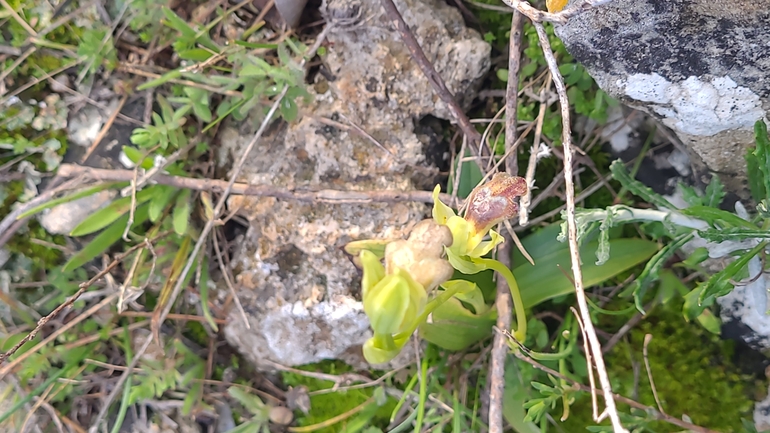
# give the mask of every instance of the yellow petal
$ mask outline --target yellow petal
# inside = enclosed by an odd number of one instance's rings
[[[454,211],[448,206],[441,202],[439,198],[439,194],[441,190],[440,185],[437,185],[434,189],[433,194],[434,206],[432,212],[432,217],[438,224],[442,225],[446,225],[448,219],[455,215]]]
[[[475,258],[482,257],[487,254],[498,245],[504,242],[504,238],[494,230],[490,230],[489,232],[491,239],[487,241],[480,242],[473,246],[473,250],[468,253],[468,256]]]
[[[376,346],[374,338],[371,338],[365,342],[362,348],[364,357],[369,364],[383,364],[390,361],[400,353],[400,348],[394,350],[390,350],[379,347]]]
[[[546,0],[546,4],[547,10],[551,13],[556,13],[561,11],[564,9],[568,2],[568,0]]]
[[[364,311],[370,319],[370,323],[372,328],[376,334],[396,334],[401,328],[410,306],[410,291],[409,282],[401,275],[388,275],[368,291],[367,295],[363,300]]]
[[[362,299],[366,299],[367,296],[371,288],[381,281],[385,276],[385,269],[378,259],[377,255],[367,250],[360,251],[359,258],[363,270],[362,283]]]
[[[458,216],[454,216],[448,220],[446,225],[451,231],[453,239],[452,245],[448,247],[458,255],[463,256],[468,254],[468,245],[470,238],[472,235],[472,225],[470,224],[464,219]]]

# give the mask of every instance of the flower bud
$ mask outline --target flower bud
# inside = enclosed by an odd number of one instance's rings
[[[396,269],[403,269],[425,290],[431,290],[452,277],[453,269],[447,261],[441,258],[445,247],[452,244],[452,234],[448,228],[437,224],[432,220],[423,220],[415,226],[407,240],[394,241],[387,246],[385,252],[385,269],[388,274],[394,273]]]

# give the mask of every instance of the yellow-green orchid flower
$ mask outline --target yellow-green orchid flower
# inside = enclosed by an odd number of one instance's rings
[[[515,199],[527,193],[526,179],[497,172],[490,181],[475,188],[468,197],[468,207],[464,217],[460,217],[439,199],[440,185],[433,191],[434,205],[432,216],[438,224],[447,226],[452,234],[453,240],[452,245],[446,248],[448,260],[455,269],[466,274],[474,274],[487,269],[493,269],[505,278],[511,291],[517,318],[517,330],[513,335],[522,342],[526,335],[526,318],[517,284],[509,268],[496,260],[483,257],[504,241],[503,237],[491,228],[495,225],[518,214],[518,204]],[[482,241],[488,233],[491,239]]]
[[[423,220],[414,227],[408,239],[389,242],[382,250],[378,245],[374,252],[362,244],[355,245],[359,250],[358,261],[363,269],[362,286],[362,297],[364,310],[369,318],[374,335],[363,347],[365,357],[370,363],[379,364],[389,361],[398,354],[403,346],[414,331],[425,318],[427,299],[427,291],[432,290],[452,277],[454,270],[447,260],[441,258],[444,248],[451,244],[452,238],[450,231],[431,220]],[[384,266],[379,260],[384,257]]]

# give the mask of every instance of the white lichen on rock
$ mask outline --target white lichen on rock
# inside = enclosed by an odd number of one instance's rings
[[[649,103],[648,108],[661,116],[664,124],[679,132],[695,136],[712,136],[724,131],[735,129],[750,129],[754,123],[765,116],[760,97],[748,88],[739,86],[730,76],[706,78],[691,76],[685,80],[677,83],[670,82],[659,74],[632,74],[625,80],[625,95],[634,100]]]

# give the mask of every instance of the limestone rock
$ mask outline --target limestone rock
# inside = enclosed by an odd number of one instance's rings
[[[79,224],[87,217],[94,212],[107,205],[115,195],[113,191],[105,190],[67,203],[63,203],[43,212],[39,218],[40,223],[49,233],[67,235]]]
[[[276,123],[250,156],[240,180],[301,190],[326,188],[364,191],[378,189],[410,190],[435,186],[437,171],[425,157],[425,143],[414,133],[416,121],[428,114],[449,120],[449,110],[441,103],[376,0],[329,0],[321,10],[332,19],[349,22],[328,35],[327,53],[312,89],[315,101],[301,109],[301,120],[289,125]],[[248,232],[238,241],[232,264],[239,298],[246,313],[247,324],[234,306],[224,331],[229,342],[260,368],[270,368],[266,360],[292,366],[333,358],[342,359],[357,367],[366,367],[360,347],[370,337],[369,324],[359,299],[360,273],[341,249],[348,241],[373,238],[393,239],[406,237],[412,227],[429,213],[429,206],[416,203],[311,203],[286,200],[232,197],[227,205],[248,219]],[[490,48],[477,33],[464,27],[460,12],[437,0],[408,0],[395,2],[450,90],[462,97],[488,71]],[[237,158],[256,129],[251,121],[239,126],[225,126],[220,134],[223,150],[219,163]],[[350,126],[358,125],[370,138]],[[220,290],[220,300],[227,296],[227,290]]]
[[[770,107],[770,47],[770,12],[766,2],[743,0],[724,2],[709,0],[618,0],[586,12],[557,27],[556,32],[572,55],[586,66],[601,88],[628,105],[648,112],[674,131],[683,142],[699,155],[710,170],[720,174],[728,189],[745,196],[745,154],[747,148],[753,146],[753,125],[758,120],[767,118]]]

